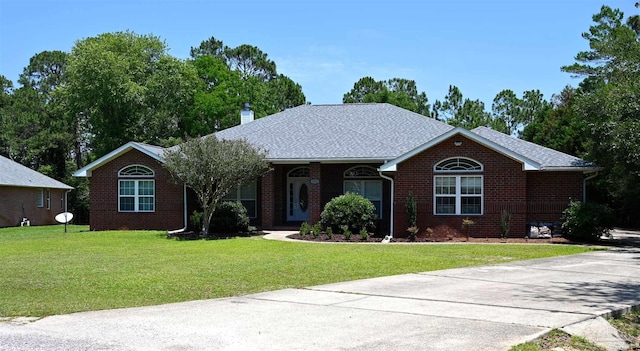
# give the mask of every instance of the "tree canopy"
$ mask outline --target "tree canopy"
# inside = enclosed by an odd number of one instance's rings
[[[372,102],[387,103],[424,115],[428,115],[430,107],[426,93],[421,91],[419,94],[415,81],[401,78],[395,78],[384,81],[377,81],[371,77],[364,77],[355,83],[351,91],[343,95],[343,103],[368,103]]]
[[[165,153],[164,157],[165,161],[164,165],[179,184],[185,184],[194,191],[203,210],[202,234],[208,236],[209,227],[212,215],[220,201],[233,188],[245,182],[255,180],[270,170],[266,151],[253,146],[245,140],[218,140],[217,136],[213,135],[205,137],[192,139]]]
[[[215,131],[239,125],[238,110],[246,102],[250,103],[257,119],[278,112],[288,108],[298,106],[307,102],[301,86],[286,76],[278,73],[275,62],[269,59],[267,54],[256,47],[245,44],[232,48],[225,46],[223,42],[212,37],[200,43],[200,47],[191,47],[192,60],[189,62],[195,67],[203,84],[196,95],[194,108],[185,127],[191,135],[204,135]]]
[[[582,139],[585,147],[585,157],[603,167],[605,172],[599,179],[599,189],[618,211],[619,222],[623,225],[640,225],[640,220],[637,215],[640,211],[640,205],[637,201],[640,191],[640,35],[633,16],[625,22],[623,11],[605,6],[593,18],[594,24],[582,35],[589,43],[589,50],[579,52],[575,58],[577,62],[562,68],[564,71],[583,78],[575,100],[575,112],[585,120],[585,132]]]
[[[130,140],[164,145],[172,137],[182,137],[180,127],[183,118],[191,108],[198,81],[196,70],[184,62],[168,55],[166,44],[154,35],[139,35],[132,32],[117,32],[104,34],[76,42],[71,53],[67,75],[67,88],[65,96],[70,115],[84,115],[90,122],[91,146],[96,157],[100,157]]]

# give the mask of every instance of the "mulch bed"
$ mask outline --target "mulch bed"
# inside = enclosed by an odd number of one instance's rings
[[[261,236],[265,234],[262,230],[256,230],[255,231],[241,232],[233,234],[225,233],[209,233],[210,237],[205,237],[198,233],[191,231],[180,232],[171,234],[167,233],[166,237],[169,239],[186,240],[201,240],[199,239],[216,240],[229,239],[233,238],[240,237]]]
[[[518,243],[545,244],[545,243],[562,244],[569,244],[574,243],[565,238],[559,237],[538,239],[520,238],[509,238],[505,239],[497,238],[486,238],[472,237],[468,239],[465,237],[447,237],[443,238],[417,238],[414,242],[418,243],[437,242],[460,242],[483,243],[505,243],[509,244]],[[384,237],[370,237],[366,240],[364,240],[357,234],[352,235],[350,240],[346,240],[342,234],[334,234],[330,239],[326,234],[322,234],[316,237],[310,234],[303,237],[299,234],[293,234],[286,237],[291,239],[318,242],[350,242],[354,243],[363,242],[381,242]],[[412,242],[406,238],[392,238],[391,243]]]

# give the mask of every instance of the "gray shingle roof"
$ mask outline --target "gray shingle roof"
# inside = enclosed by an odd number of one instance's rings
[[[252,144],[263,147],[269,151],[269,159],[273,161],[288,160],[387,160],[395,158],[444,133],[454,127],[410,111],[385,103],[365,104],[315,105],[304,105],[289,109],[261,119],[215,133],[219,138],[226,139],[244,138]]]
[[[595,165],[578,158],[483,127],[468,131],[386,103],[369,103],[364,104],[314,105],[302,105],[241,125],[218,132],[214,135],[222,139],[245,139],[252,144],[268,150],[268,159],[273,162],[350,161],[354,162],[385,161],[389,169],[406,158],[423,151],[451,133],[462,133],[508,156],[522,161],[527,170],[556,170],[560,169],[581,170],[598,169]],[[167,148],[135,142],[130,142],[77,171],[74,176],[90,176],[90,171],[117,157],[122,153],[135,148],[161,161]]]
[[[470,131],[501,146],[534,161],[539,163],[543,169],[564,168],[595,168],[595,165],[574,156],[541,146],[537,144],[513,137],[486,127],[479,127]]]
[[[0,156],[0,186],[30,187],[62,189],[73,189],[72,187],[22,165],[5,157]]]

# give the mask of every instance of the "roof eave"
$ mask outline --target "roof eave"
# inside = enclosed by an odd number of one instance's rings
[[[118,157],[124,153],[129,151],[133,149],[137,150],[162,163],[164,163],[164,159],[157,154],[145,148],[141,145],[135,142],[129,142],[103,156],[95,161],[76,171],[73,175],[75,177],[91,177],[92,171],[109,162]]]
[[[479,135],[461,127],[457,127],[446,132],[428,142],[423,144],[380,167],[379,171],[388,172],[392,172],[397,170],[397,164],[410,158],[455,135],[460,134],[491,149],[519,162],[523,164],[523,170],[540,170],[542,165],[530,159],[501,146],[498,144]]]
[[[604,169],[603,167],[593,166],[571,167],[573,166],[561,166],[557,167],[543,167],[539,170],[542,171],[558,172],[573,171],[577,172],[579,171],[585,173],[592,173],[601,171]]]
[[[266,160],[273,164],[296,164],[319,163],[382,163],[394,157],[380,158],[352,158],[346,157],[348,158],[269,158]]]

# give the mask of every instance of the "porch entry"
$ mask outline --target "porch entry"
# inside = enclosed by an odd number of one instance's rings
[[[309,167],[299,167],[290,171],[287,176],[287,221],[309,221],[310,203],[310,172]]]

